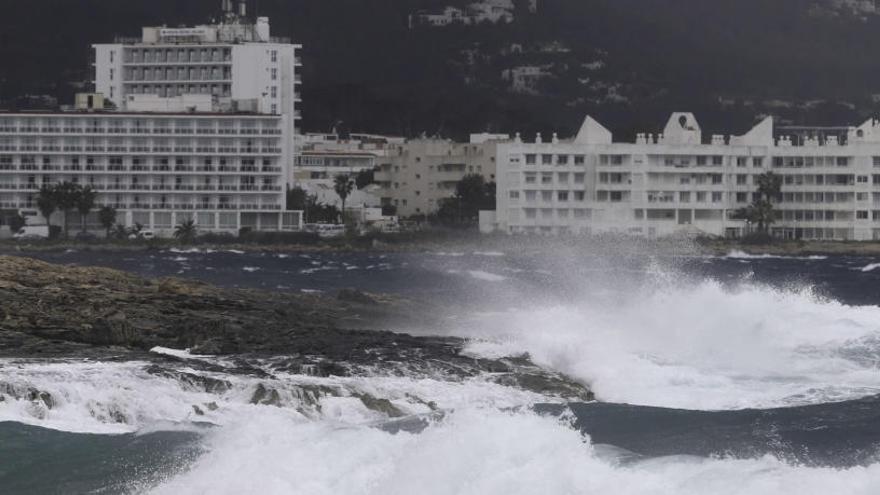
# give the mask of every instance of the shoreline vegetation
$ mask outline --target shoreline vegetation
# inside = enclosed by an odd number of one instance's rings
[[[31,241],[0,240],[0,253],[13,254],[23,252],[57,252],[71,249],[96,252],[151,251],[172,249],[259,252],[428,252],[456,250],[515,252],[539,252],[549,248],[561,248],[586,252],[698,256],[703,255],[722,256],[735,252],[757,255],[797,256],[818,255],[880,256],[880,241],[784,241],[754,242],[727,239],[675,237],[651,240],[635,237],[611,235],[588,237],[570,236],[566,237],[510,236],[503,234],[480,234],[473,230],[434,229],[425,231],[390,234],[374,234],[324,239],[312,233],[291,233],[241,236],[202,235],[187,243],[174,239],[99,239],[91,241],[78,241],[70,239]]]

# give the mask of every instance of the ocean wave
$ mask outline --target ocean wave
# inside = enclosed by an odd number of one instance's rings
[[[367,495],[376,494],[467,494],[492,495],[592,493],[683,495],[694,494],[741,494],[758,495],[790,492],[808,494],[845,493],[855,495],[877,493],[880,488],[880,466],[833,469],[792,466],[771,456],[750,460],[717,459],[677,456],[622,463],[619,450],[600,448],[563,421],[526,412],[464,409],[450,413],[418,435],[404,432],[393,434],[370,427],[341,427],[331,422],[304,422],[267,410],[259,417],[211,432],[206,440],[208,452],[188,470],[150,491],[157,494],[218,493],[222,494],[287,493]]]
[[[752,254],[739,250],[732,250],[727,255],[722,257],[728,259],[753,260],[780,259],[803,260],[809,260],[816,261],[827,260],[828,256],[821,255],[799,256],[786,256],[766,254]]]
[[[880,376],[875,367],[854,355],[880,355],[880,308],[848,306],[816,297],[810,289],[778,290],[746,283],[732,289],[711,280],[693,285],[661,285],[603,297],[587,297],[579,304],[517,309],[481,315],[450,332],[475,338],[468,351],[487,356],[528,353],[537,364],[566,373],[591,385],[599,400],[665,407],[708,410],[775,407],[851,399],[880,391]]]

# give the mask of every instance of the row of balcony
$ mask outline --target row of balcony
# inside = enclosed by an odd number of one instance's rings
[[[279,155],[283,152],[281,148],[273,147],[260,148],[212,147],[179,147],[157,146],[150,147],[142,146],[78,146],[74,145],[66,146],[45,145],[41,146],[29,145],[16,146],[12,145],[0,145],[0,152],[27,153],[122,153],[200,154],[238,154],[261,155]]]
[[[166,165],[158,165],[150,166],[134,165],[130,167],[118,165],[103,166],[99,165],[22,165],[18,166],[7,164],[0,164],[0,172],[9,171],[31,171],[54,172],[120,172],[125,173],[130,172],[145,173],[158,172],[193,173],[271,173],[276,174],[282,171],[281,167],[264,166],[259,168],[246,166],[240,168],[231,166],[199,166],[195,167],[178,165],[174,166]]]
[[[256,135],[277,136],[282,134],[282,130],[277,128],[264,129],[223,127],[219,128],[203,126],[194,128],[180,127],[171,128],[167,127],[80,127],[42,127],[10,126],[0,126],[0,134],[83,134],[88,135],[99,134],[172,135],[218,135],[222,136],[229,135]]]
[[[149,185],[143,184],[87,184],[96,191],[146,191],[169,192],[179,191],[190,192],[280,192],[283,190],[282,186],[276,185],[203,185],[181,184]],[[9,183],[0,183],[0,190],[9,191],[25,190],[26,191],[36,191],[40,189],[41,185],[36,183],[27,183],[23,184]]]

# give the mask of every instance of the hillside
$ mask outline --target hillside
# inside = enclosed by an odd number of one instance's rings
[[[872,0],[656,0],[539,0],[536,13],[528,10],[528,1],[490,1],[512,5],[512,22],[441,26],[411,25],[411,15],[421,12],[442,13],[445,5],[467,9],[468,1],[451,0],[259,0],[259,14],[271,16],[274,34],[292,37],[304,46],[304,125],[307,130],[325,130],[341,120],[348,129],[415,136],[423,133],[459,137],[478,130],[532,133],[539,130],[571,134],[586,112],[596,116],[623,138],[639,130],[657,131],[671,110],[688,109],[697,113],[707,131],[740,132],[760,115],[772,114],[790,123],[831,124],[850,123],[874,114],[880,97],[880,71],[875,54],[880,43],[880,18]],[[215,0],[125,0],[36,0],[18,3],[7,1],[0,23],[0,99],[6,107],[16,106],[17,98],[26,94],[50,94],[65,102],[88,75],[89,43],[112,40],[114,34],[136,35],[141,25],[203,22],[217,7]]]

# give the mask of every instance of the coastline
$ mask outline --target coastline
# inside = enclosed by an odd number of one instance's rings
[[[702,255],[723,256],[736,251],[752,255],[797,256],[880,256],[880,241],[777,241],[761,244],[743,242],[735,240],[703,238],[667,238],[651,240],[633,237],[611,235],[592,237],[526,237],[495,234],[481,235],[471,232],[447,232],[443,231],[400,236],[389,235],[354,238],[322,239],[316,242],[207,242],[181,243],[171,240],[91,242],[80,242],[72,240],[29,242],[22,243],[9,240],[0,240],[0,255],[20,255],[28,253],[48,253],[75,250],[89,252],[146,252],[168,250],[213,252],[234,251],[249,253],[347,253],[396,252],[424,253],[443,251],[487,251],[529,253],[539,253],[551,249],[561,249],[592,253],[612,253],[630,255],[698,256]]]

